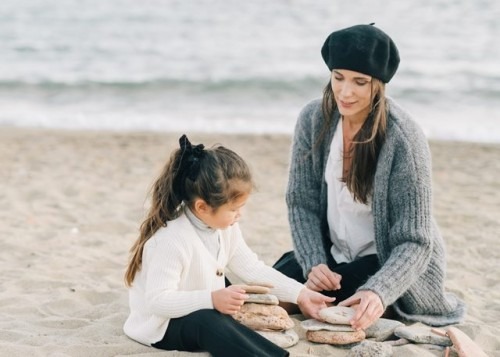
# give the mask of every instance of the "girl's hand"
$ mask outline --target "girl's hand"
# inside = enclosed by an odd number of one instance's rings
[[[248,297],[245,291],[241,287],[233,286],[228,287],[211,292],[213,307],[218,311],[222,313],[231,315],[237,313]]]
[[[308,275],[308,279],[305,284],[308,288],[314,291],[330,291],[337,290],[341,288],[340,282],[342,278],[342,276],[330,270],[326,264],[319,264],[311,269],[310,273]]]
[[[336,298],[326,296],[318,292],[310,290],[306,287],[300,291],[297,301],[298,305],[303,315],[308,318],[313,318],[318,320],[322,320],[319,316],[319,311],[324,308],[328,307]]]
[[[340,306],[350,306],[354,308],[356,312],[353,318],[350,322],[352,327],[357,330],[361,329],[365,329],[374,323],[377,319],[381,317],[384,311],[383,303],[377,294],[368,290],[360,290],[347,299],[338,304]]]

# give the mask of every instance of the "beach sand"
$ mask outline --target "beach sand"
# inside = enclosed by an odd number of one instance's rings
[[[130,246],[135,239],[145,208],[147,191],[173,148],[177,147],[178,133],[121,133],[79,132],[2,128],[0,134],[0,282],[0,356],[208,356],[204,353],[194,354],[162,351],[141,345],[127,338],[121,330],[128,313],[127,291],[122,280]],[[477,144],[457,142],[431,142],[434,180],[434,212],[446,242],[448,267],[447,288],[462,297],[468,305],[467,319],[459,327],[491,356],[500,356],[500,180],[500,145]],[[284,198],[291,138],[285,135],[228,135],[187,133],[192,142],[208,145],[221,143],[240,153],[252,167],[258,187],[247,205],[241,224],[248,243],[268,265],[274,263],[291,245]],[[291,356],[345,356],[348,351],[330,346],[309,343],[303,340],[290,349]],[[444,351],[432,351],[413,344],[395,348],[394,356],[442,356]]]

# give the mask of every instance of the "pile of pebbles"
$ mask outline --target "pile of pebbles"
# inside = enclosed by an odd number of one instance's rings
[[[254,330],[272,342],[283,348],[287,348],[297,344],[299,340],[299,336],[293,329],[295,324],[284,308],[278,306],[279,302],[278,298],[274,295],[270,294],[270,289],[274,287],[269,284],[257,283],[244,285],[236,285],[245,291],[249,297],[238,312],[232,317],[244,325]]]

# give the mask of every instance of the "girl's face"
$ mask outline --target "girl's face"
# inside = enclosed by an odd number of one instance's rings
[[[238,221],[241,216],[242,210],[247,201],[249,197],[249,193],[246,193],[241,196],[233,201],[227,203],[219,207],[218,209],[214,209],[206,205],[206,210],[203,211],[203,217],[198,217],[203,220],[205,224],[214,229],[224,229],[232,225]]]
[[[371,109],[372,91],[371,92],[372,84],[372,77],[361,73],[348,70],[342,70],[333,70],[332,73],[331,81],[334,97],[340,113],[344,118],[353,119],[357,121],[364,121],[367,117]]]

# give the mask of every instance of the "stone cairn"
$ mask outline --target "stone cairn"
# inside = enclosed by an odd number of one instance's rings
[[[313,319],[305,320],[301,322],[301,326],[306,330],[306,336],[307,340],[312,342],[346,347],[350,347],[358,343],[366,338],[365,330],[355,330],[351,327],[349,322],[354,315],[354,309],[348,307],[332,306],[321,310],[320,309],[319,315],[325,321],[323,322]]]
[[[299,338],[297,334],[293,329],[295,324],[288,314],[286,310],[278,305],[279,303],[278,298],[274,295],[270,294],[270,289],[274,287],[270,284],[258,283],[252,283],[245,285],[236,285],[245,291],[249,297],[238,312],[232,316],[244,325],[252,329],[274,343],[283,348],[288,348],[298,343]]]

